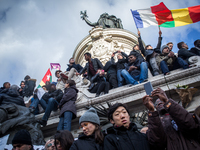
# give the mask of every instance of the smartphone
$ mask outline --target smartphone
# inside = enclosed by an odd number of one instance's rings
[[[153,88],[151,82],[148,82],[144,84],[144,88],[145,90],[147,95],[151,95],[151,93],[153,90]]]

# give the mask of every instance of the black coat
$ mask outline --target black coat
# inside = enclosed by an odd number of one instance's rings
[[[91,59],[93,66],[95,71],[97,72],[98,69],[103,69],[103,65],[102,64],[99,60],[100,59],[95,58],[93,59]],[[85,67],[80,71],[80,74],[84,73],[87,69],[88,80],[89,78],[89,81],[92,77],[92,75],[89,70],[89,63],[86,63]]]
[[[191,50],[189,52],[193,53],[199,56],[200,56],[200,50],[199,50],[195,47],[191,48]],[[199,47],[199,49],[200,49],[200,48]]]
[[[198,118],[196,115],[188,113],[184,108],[177,103],[175,102],[171,99],[168,99],[170,100],[166,103],[164,105],[165,110],[167,111],[178,127],[177,131],[173,128],[170,126],[164,130],[163,126],[158,113],[157,111],[153,112],[149,112],[148,123],[148,129],[147,134],[150,144],[160,150],[165,148],[168,150],[199,150],[200,148],[199,135],[200,137],[200,123]]]
[[[27,81],[25,81],[25,88],[24,86],[22,93],[24,94],[22,95],[28,97],[34,94],[33,93],[33,92],[36,85],[36,79],[30,79]]]
[[[11,89],[5,89],[1,91],[0,96],[0,105],[13,103],[18,105],[25,106],[24,102],[23,97],[19,95],[18,91]]]
[[[116,75],[117,74],[116,65],[117,64],[110,62],[112,61],[108,61],[105,65],[104,68],[103,68],[106,73],[107,71],[107,76],[111,75],[112,74]]]
[[[80,136],[79,134],[78,140],[74,141],[74,142],[71,147],[70,150],[103,150],[103,146],[98,144],[95,142],[95,138],[94,135],[88,136],[84,135],[86,134],[81,134]]]
[[[113,56],[111,59],[111,63],[116,65],[116,69],[118,70],[123,69],[125,69],[124,64],[128,62],[128,55],[126,53],[122,52],[121,53],[123,57],[124,55],[124,58],[122,59],[118,59],[118,60],[115,64]]]
[[[83,68],[80,64],[77,64],[73,63],[72,67],[69,63],[68,66],[68,67],[66,71],[70,71],[71,68],[75,68],[78,72],[79,74],[80,72]]]
[[[45,93],[42,97],[43,100],[47,101],[50,99],[48,98],[53,98],[59,103],[63,96],[63,94],[62,90],[58,89],[59,90],[56,90],[52,92],[50,92],[50,91]]]
[[[91,84],[88,90],[91,91],[96,85],[101,83],[102,82],[106,82],[106,78],[103,76],[99,76],[99,73],[98,73],[92,77],[91,80]]]
[[[180,49],[179,49],[178,53],[178,57],[179,57],[186,61],[187,63],[188,61],[188,60],[191,56],[195,56],[197,55],[193,53],[186,49],[182,48]]]
[[[131,123],[129,129],[128,129],[123,126],[114,128],[115,127],[112,127],[108,129],[107,130],[108,135],[105,136],[104,143],[104,149],[107,150],[149,150],[149,146],[146,134],[144,134],[138,131],[137,126],[133,123]]]
[[[75,85],[74,85],[70,87],[65,89],[65,91],[61,100],[59,104],[60,112],[60,117],[62,116],[64,112],[69,111],[73,113],[73,117],[72,117],[73,119],[76,118],[76,110],[75,101],[77,100],[77,96],[78,90]]]

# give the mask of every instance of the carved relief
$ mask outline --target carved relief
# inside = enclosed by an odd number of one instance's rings
[[[118,44],[120,43],[116,40],[113,40],[112,37],[112,35],[105,34],[103,31],[103,28],[99,27],[95,28],[94,28],[90,31],[90,35],[92,40],[87,46],[86,51],[87,52],[91,53],[92,57],[93,58],[97,58],[101,61],[104,66],[105,64],[105,63],[111,59],[111,56],[113,52],[120,50],[120,51],[124,51],[124,47],[123,44]],[[85,60],[82,63],[83,67],[87,62]]]

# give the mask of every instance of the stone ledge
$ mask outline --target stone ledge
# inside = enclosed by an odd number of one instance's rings
[[[129,108],[131,113],[134,112],[139,112],[145,109],[142,102],[142,97],[146,95],[143,85],[145,83],[142,83],[137,85],[133,86],[128,85],[114,89],[110,90],[108,94],[95,98],[91,98],[84,95],[85,98],[88,98],[83,102],[79,102],[76,104],[77,112],[77,117],[76,119],[72,121],[72,126],[73,134],[75,135],[80,130],[77,130],[79,126],[78,121],[79,117],[86,111],[86,106],[88,106],[91,104],[98,104],[100,103],[106,107],[108,107],[107,106],[106,102],[113,103],[119,102],[127,104]],[[175,89],[175,85],[179,84],[182,85],[187,85],[199,88],[200,86],[200,66],[195,67],[184,70],[180,69],[173,71],[172,71],[170,75],[164,76],[162,74],[154,77],[149,78],[149,82],[150,80],[154,89],[158,87],[162,88],[167,94],[172,96],[174,96],[170,98],[177,100],[175,101],[180,101],[178,94],[177,95],[174,89]],[[51,133],[56,131],[56,128],[59,121],[59,111],[55,111],[57,112],[52,112],[47,125],[45,128],[42,128],[45,137],[50,135],[54,135]],[[197,104],[200,104],[197,100],[200,97],[195,95],[194,100],[191,104],[187,109],[188,111],[192,111],[196,108]],[[43,115],[44,114],[40,114],[36,116],[36,119],[41,119]]]

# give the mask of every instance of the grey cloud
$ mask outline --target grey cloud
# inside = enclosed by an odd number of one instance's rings
[[[50,63],[57,62],[61,64],[61,69],[65,71],[69,59],[72,55],[75,48],[82,39],[89,34],[90,27],[80,18],[80,11],[87,10],[88,18],[91,22],[96,22],[102,13],[106,12],[119,18],[121,18],[124,29],[137,33],[134,21],[131,14],[130,9],[136,9],[147,8],[160,2],[159,0],[148,0],[150,1],[142,0],[138,1],[130,0],[77,0],[73,1],[67,0],[61,0],[57,1],[51,0],[20,0],[18,1],[4,0],[0,2],[0,11],[2,12],[11,7],[6,13],[6,21],[3,23],[0,22],[0,65],[1,69],[0,80],[0,87],[4,81],[9,81],[10,83],[19,85],[20,81],[28,74],[33,78],[37,79],[37,85],[40,82],[50,65]],[[163,36],[163,44],[171,40],[175,42],[179,42],[179,39],[184,40],[188,39],[186,33],[190,31],[191,25],[182,27],[167,29],[162,28]],[[157,43],[158,33],[158,27],[148,27],[150,28],[140,29],[143,39],[146,44],[150,43],[155,47]],[[175,9],[194,5],[198,5],[198,0],[191,1],[183,0],[183,1],[165,0],[164,3],[171,9]],[[194,24],[192,29],[199,32],[199,24]],[[54,76],[54,69],[52,72],[54,81],[56,80]]]

